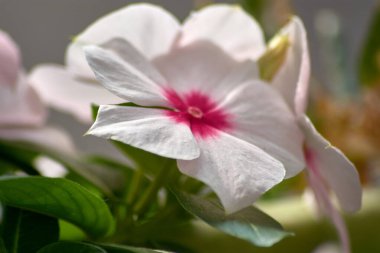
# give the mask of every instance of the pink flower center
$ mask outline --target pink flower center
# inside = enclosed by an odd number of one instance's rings
[[[183,123],[188,125],[195,136],[205,138],[217,135],[218,131],[227,131],[232,130],[231,115],[221,108],[218,108],[216,103],[207,95],[199,91],[191,91],[180,95],[175,91],[171,89],[165,89],[164,93],[170,105],[175,110],[168,110],[164,113],[177,123]]]

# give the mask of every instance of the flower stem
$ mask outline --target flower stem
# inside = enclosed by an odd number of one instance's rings
[[[134,213],[139,214],[137,215],[142,215],[146,212],[149,205],[156,196],[158,191],[164,184],[167,180],[171,171],[171,166],[172,160],[168,159],[160,169],[151,184],[144,193],[142,197],[139,200],[134,207]]]

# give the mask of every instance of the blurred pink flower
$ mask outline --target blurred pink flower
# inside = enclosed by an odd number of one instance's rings
[[[21,68],[21,60],[19,50],[14,41],[4,32],[0,31],[0,139],[15,140],[23,140],[35,142],[47,146],[52,147],[69,152],[73,151],[71,142],[67,135],[61,131],[55,128],[45,126],[46,117],[47,111],[34,89],[28,84],[28,80]]]
[[[245,58],[256,59],[266,50],[261,30],[253,19],[241,9],[225,5],[211,5],[191,15],[182,26],[168,13],[161,8],[146,4],[137,4],[110,14],[96,22],[77,38],[76,42],[68,48],[68,64],[84,78],[94,78],[82,55],[81,48],[83,44],[97,44],[85,47],[87,59],[99,82],[116,96],[143,107],[104,105],[100,107],[97,120],[87,133],[105,138],[117,140],[153,153],[178,160],[178,165],[181,172],[205,182],[217,193],[228,213],[234,212],[250,205],[263,193],[287,177],[293,176],[304,168],[302,145],[303,139],[292,112],[275,89],[260,81],[256,64],[253,60],[241,61]]]
[[[341,240],[344,252],[350,252],[349,240],[347,230],[344,222],[337,209],[333,204],[330,195],[330,191],[335,194],[342,209],[348,212],[354,212],[360,209],[362,192],[358,174],[354,166],[345,156],[341,151],[334,147],[322,136],[317,131],[311,122],[305,114],[305,110],[307,105],[307,94],[310,72],[310,66],[306,34],[303,24],[296,16],[289,23],[280,33],[289,36],[290,44],[285,62],[272,82],[273,86],[278,89],[294,112],[305,137],[304,152],[306,162],[308,170],[307,171],[310,186],[313,191],[318,204],[322,212],[331,219],[337,230]]]

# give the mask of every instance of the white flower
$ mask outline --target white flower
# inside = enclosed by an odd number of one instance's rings
[[[146,4],[139,4],[117,11],[101,19],[87,29],[77,40],[98,44],[85,47],[87,59],[97,78],[104,87],[119,97],[143,107],[131,107],[112,105],[101,105],[96,122],[89,130],[89,134],[120,141],[156,154],[178,160],[178,167],[183,173],[203,181],[216,192],[228,213],[233,212],[250,205],[263,193],[287,177],[297,174],[304,166],[302,151],[302,136],[291,111],[277,91],[259,79],[257,67],[254,61],[240,61],[244,58],[257,58],[265,49],[262,33],[255,21],[239,8],[222,5],[213,5],[191,15],[181,27],[171,15],[160,8]],[[83,74],[88,67],[80,58],[79,44],[73,44],[69,50],[75,55],[72,65]]]
[[[328,216],[336,227],[341,240],[344,252],[349,252],[349,240],[346,228],[343,220],[338,211],[334,206],[330,197],[330,191],[335,194],[342,209],[348,212],[354,212],[360,209],[362,192],[358,174],[354,166],[345,156],[340,150],[334,147],[322,136],[317,131],[305,114],[307,102],[307,94],[310,71],[310,65],[307,44],[306,32],[302,23],[298,18],[293,18],[289,24],[280,33],[289,36],[291,46],[288,50],[285,62],[273,80],[273,86],[279,90],[289,105],[293,109],[305,137],[305,146],[304,150],[309,182],[316,198],[318,204],[323,213]]]
[[[21,69],[21,60],[19,50],[17,46],[11,38],[4,32],[0,31],[0,139],[13,140],[23,140],[35,142],[46,146],[56,148],[68,152],[72,152],[73,148],[70,140],[63,132],[51,127],[45,126],[46,116],[46,109],[33,88],[28,83],[28,79]]]
[[[99,104],[122,103],[120,99],[99,86],[84,57],[82,47],[87,44],[93,44],[100,45],[114,38],[123,38],[128,41],[146,57],[150,60],[168,51],[179,34],[184,29],[181,45],[188,44],[195,40],[203,39],[208,40],[220,46],[229,53],[233,53],[239,59],[246,57],[257,58],[265,49],[264,39],[260,27],[248,16],[238,8],[225,5],[214,5],[193,14],[185,21],[182,28],[174,16],[159,7],[148,4],[134,4],[116,11],[101,18],[76,37],[67,49],[65,61],[67,66],[62,66],[55,64],[42,64],[33,69],[30,77],[31,83],[42,97],[43,100],[56,109],[73,114],[78,119],[85,123],[92,123],[91,104]]]

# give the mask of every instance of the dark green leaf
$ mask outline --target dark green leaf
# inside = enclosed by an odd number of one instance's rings
[[[3,253],[8,253],[8,251],[6,250],[4,242],[2,237],[0,237],[0,252]]]
[[[44,247],[44,248],[40,249],[37,253],[108,253],[108,252],[101,248],[97,246],[85,243],[73,242],[57,242]]]
[[[380,5],[378,5],[377,9],[376,9],[372,18],[372,22],[370,27],[368,33],[362,52],[359,71],[361,82],[362,83],[369,86],[371,85],[380,84],[380,23]]]
[[[142,248],[135,247],[122,245],[108,244],[102,244],[98,246],[100,246],[105,249],[109,253],[155,253],[159,252],[166,253],[164,252],[170,253],[167,251],[157,250]]]
[[[204,221],[210,225],[228,234],[248,241],[255,245],[265,247],[271,246],[287,236],[292,235],[288,232],[284,231],[281,225],[271,217],[254,207],[249,207],[230,215],[226,215],[224,210],[220,204],[212,200],[207,200],[197,196],[177,191],[173,191],[181,205],[190,213]]]
[[[42,247],[58,240],[59,234],[59,228],[57,219],[44,215],[17,208],[7,207],[5,211],[5,215],[3,229],[2,233],[3,235],[5,248],[7,248],[8,252],[15,253],[26,253],[35,252]]]
[[[8,205],[30,210],[62,219],[72,223],[81,228],[93,236],[102,236],[107,234],[113,226],[113,219],[107,206],[102,199],[98,197],[80,185],[68,180],[60,178],[28,177],[2,177],[0,180],[0,201]]]

